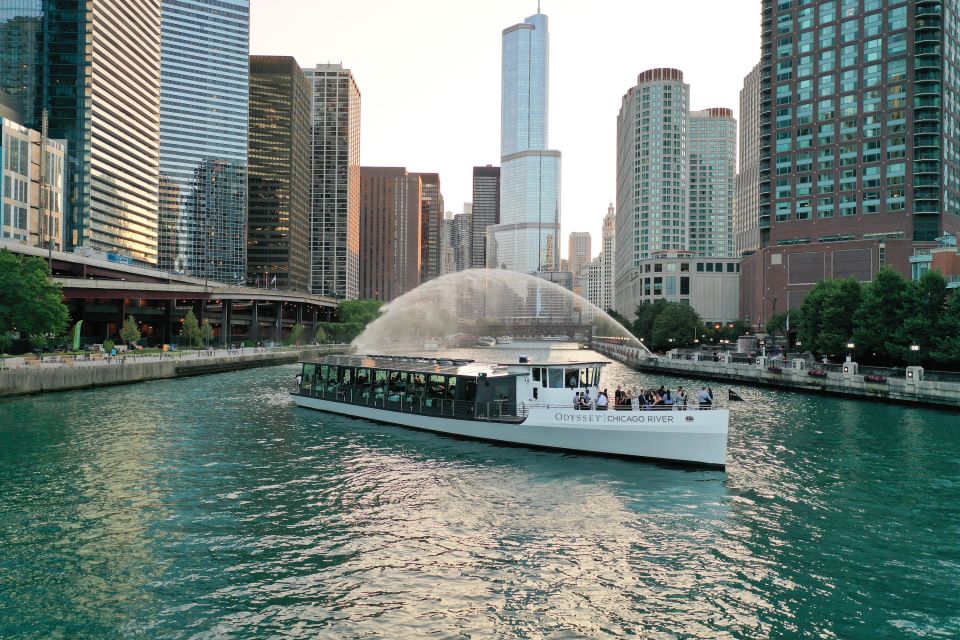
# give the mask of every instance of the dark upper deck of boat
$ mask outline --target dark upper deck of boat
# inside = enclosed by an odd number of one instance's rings
[[[489,377],[505,376],[517,373],[507,368],[516,367],[537,367],[580,368],[607,365],[609,361],[551,362],[485,363],[464,359],[442,358],[431,358],[411,356],[376,355],[332,355],[320,358],[317,363],[345,367],[357,367],[378,370],[400,371],[418,373],[476,377],[482,373]]]

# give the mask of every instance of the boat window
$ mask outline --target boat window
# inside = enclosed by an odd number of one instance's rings
[[[354,382],[353,369],[350,367],[345,367],[342,369],[341,386],[353,386]]]
[[[535,366],[532,370],[532,378],[534,382],[540,382],[541,378],[541,369]]]
[[[389,372],[389,390],[393,393],[400,393],[405,390],[405,386],[402,372],[391,371],[393,372]]]
[[[548,371],[549,388],[564,388],[564,370],[561,368],[550,368]]]
[[[458,382],[458,378],[455,376],[451,376],[448,378],[447,393],[446,397],[449,399],[456,399],[456,391]]]
[[[329,367],[326,365],[319,365],[319,373],[318,378],[325,383],[328,378],[328,371]]]
[[[446,376],[439,374],[434,374],[429,376],[428,380],[426,396],[427,398],[438,399],[444,398],[446,393]]]
[[[579,369],[565,369],[565,378],[566,382],[565,387],[571,389],[576,389],[579,385]]]
[[[463,388],[462,397],[463,401],[472,402],[476,401],[477,389],[477,378],[464,378],[462,382]]]
[[[374,383],[377,388],[382,388],[387,385],[388,377],[388,372],[383,370],[377,370],[375,373],[375,379]]]
[[[580,370],[579,374],[580,378],[580,387],[586,387],[590,386],[591,370],[590,368],[584,368]]]
[[[410,381],[408,385],[408,393],[411,393],[411,388],[414,396],[422,398],[424,395],[426,388],[424,374],[416,373],[418,374],[409,374],[410,378]]]
[[[601,367],[593,367],[593,377],[592,386],[599,387],[600,383],[600,377]]]
[[[357,386],[370,386],[370,370],[366,368],[361,368],[356,370],[356,382]]]

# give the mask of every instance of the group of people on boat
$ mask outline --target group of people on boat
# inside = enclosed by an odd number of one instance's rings
[[[575,410],[630,410],[634,411],[645,410],[684,410],[691,406],[695,408],[706,409],[712,407],[714,401],[712,389],[705,386],[692,397],[682,386],[675,391],[666,388],[662,385],[658,388],[639,389],[634,388],[624,389],[618,384],[611,406],[607,388],[599,391],[596,398],[592,398],[589,389],[575,392],[573,406]]]

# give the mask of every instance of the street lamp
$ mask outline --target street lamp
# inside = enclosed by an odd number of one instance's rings
[[[914,343],[910,345],[911,357],[912,365],[916,366],[918,359],[920,347]]]
[[[855,348],[855,344],[852,342],[848,342],[846,346],[848,350],[847,358],[847,362],[852,360],[853,351]]]

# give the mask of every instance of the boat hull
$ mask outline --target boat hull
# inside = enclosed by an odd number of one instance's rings
[[[726,463],[727,436],[729,415],[725,409],[674,411],[576,411],[571,408],[532,407],[523,422],[510,423],[480,420],[468,420],[388,410],[376,407],[343,403],[295,394],[294,399],[298,406],[327,412],[461,437],[541,448],[558,449],[595,454],[651,459],[700,466],[724,468]]]

